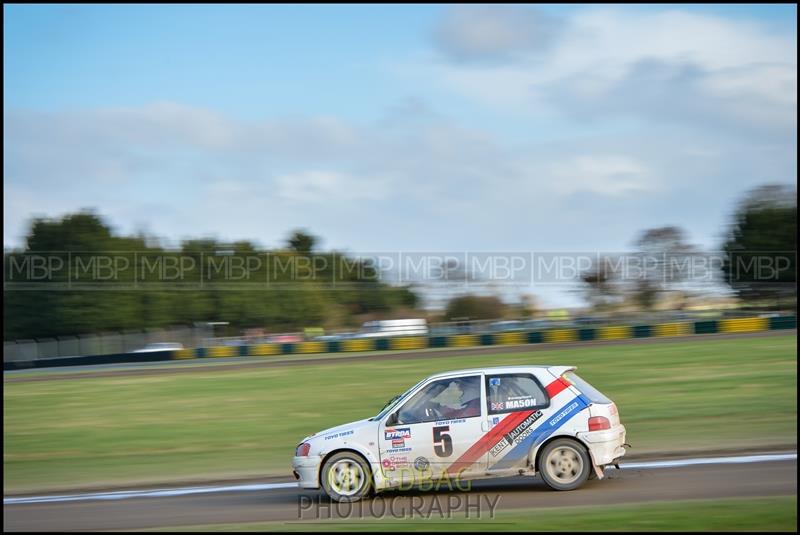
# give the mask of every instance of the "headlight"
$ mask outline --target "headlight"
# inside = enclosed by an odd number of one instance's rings
[[[303,457],[308,456],[311,445],[307,442],[306,442],[299,444],[296,450],[295,456],[298,457]]]

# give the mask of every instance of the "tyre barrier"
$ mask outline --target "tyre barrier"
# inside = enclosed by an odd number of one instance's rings
[[[686,336],[701,334],[730,333],[741,333],[793,329],[797,329],[797,316],[752,317],[691,322],[677,322],[648,325],[636,325],[604,326],[593,328],[557,328],[538,331],[509,331],[490,334],[460,334],[445,336],[414,336],[387,338],[362,338],[337,341],[307,341],[295,343],[266,343],[236,346],[219,346],[151,352],[49,358],[23,361],[4,362],[4,370],[129,363],[206,358],[251,357],[265,357],[277,355],[424,349],[425,348],[470,347],[494,345],[510,345],[615,340],[638,338]]]

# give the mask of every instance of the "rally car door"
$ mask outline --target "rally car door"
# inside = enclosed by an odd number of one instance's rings
[[[496,475],[517,473],[521,470],[529,470],[528,457],[531,452],[588,405],[588,401],[561,378],[555,378],[545,371],[544,377],[531,373],[509,373],[485,374],[486,406],[489,430],[484,439],[487,456],[487,471]]]
[[[465,476],[485,469],[486,451],[476,457],[469,451],[485,432],[486,420],[482,374],[470,374],[434,380],[424,385],[396,411],[383,422],[379,430],[379,452],[383,473],[393,484],[416,483],[431,479],[440,479],[446,475],[453,476],[461,471]]]

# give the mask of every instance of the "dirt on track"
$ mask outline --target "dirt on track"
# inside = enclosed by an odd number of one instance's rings
[[[195,359],[183,361],[166,361],[162,363],[144,363],[138,366],[134,364],[76,367],[62,373],[53,368],[10,372],[4,372],[4,383],[30,382],[108,377],[146,376],[167,373],[219,373],[254,368],[305,366],[315,364],[329,363],[334,364],[358,361],[409,360],[465,355],[501,354],[559,350],[595,346],[672,343],[679,342],[796,335],[797,329],[731,334],[715,334],[580,342],[480,346],[469,348],[454,348],[411,351],[373,353],[365,355],[340,356],[340,355],[311,358],[303,356],[293,360],[291,356],[274,359],[270,357],[229,357],[230,361],[222,362],[218,359]]]
[[[478,504],[485,519],[492,509],[488,504],[495,503],[496,511],[536,507],[557,507],[740,497],[797,495],[797,461],[791,460],[750,464],[706,465],[657,469],[626,469],[623,462],[622,471],[608,470],[606,479],[588,481],[580,490],[569,492],[555,492],[548,489],[538,477],[517,477],[474,482],[469,492],[389,492],[348,507],[331,503],[318,492],[293,489],[213,493],[174,497],[134,498],[116,501],[85,501],[10,505],[4,506],[4,531],[42,531],[134,529],[267,521],[278,521],[288,529],[300,520],[313,521],[342,518],[364,523],[364,519],[393,518],[391,511],[409,513],[413,509],[437,518],[448,513],[464,514],[466,503]]]

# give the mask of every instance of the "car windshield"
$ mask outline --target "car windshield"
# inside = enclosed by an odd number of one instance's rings
[[[392,404],[402,396],[402,394],[398,394],[392,398],[385,404],[381,410],[383,411],[383,409],[384,409]]]
[[[387,414],[402,400],[412,391],[424,381],[424,379],[407,390],[403,393],[395,396],[388,401],[381,410],[379,414],[374,417],[369,419],[370,421],[377,420],[383,418]]]

